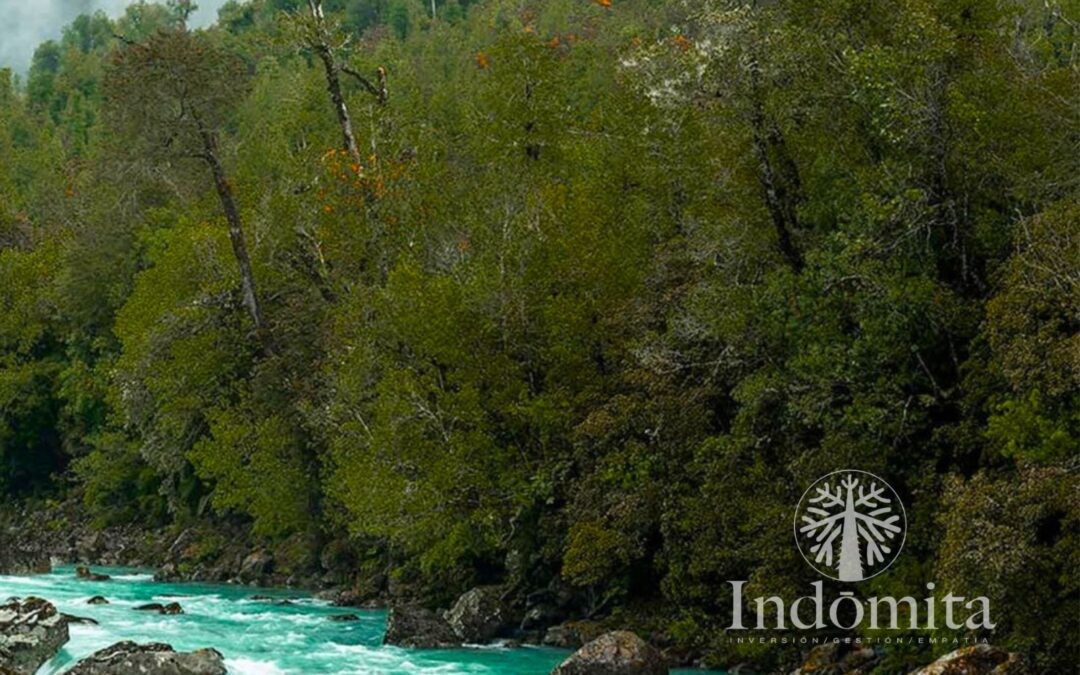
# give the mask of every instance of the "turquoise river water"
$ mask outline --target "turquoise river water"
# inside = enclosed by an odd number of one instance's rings
[[[0,576],[0,599],[33,595],[50,599],[62,612],[95,619],[100,625],[71,625],[69,642],[60,653],[40,670],[38,675],[61,673],[82,657],[121,640],[167,643],[182,651],[213,646],[225,656],[228,672],[238,675],[317,674],[430,674],[545,675],[567,655],[567,651],[536,647],[507,648],[499,646],[438,650],[414,650],[381,645],[386,619],[386,611],[331,607],[328,603],[297,592],[224,585],[155,582],[145,570],[94,568],[113,576],[108,582],[77,581],[72,567],[58,567],[52,574],[29,576]],[[133,607],[144,602],[174,602],[182,604],[184,615],[166,616],[133,611]],[[328,617],[345,613],[357,614],[359,621],[335,622]],[[97,594],[107,597],[109,605],[87,605],[87,599]],[[269,600],[252,599],[255,594],[269,596]]]

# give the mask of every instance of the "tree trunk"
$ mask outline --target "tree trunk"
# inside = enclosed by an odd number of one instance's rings
[[[853,498],[853,490],[848,487],[847,492],[846,508],[844,514],[838,573],[839,581],[858,581],[863,579],[863,574],[856,514]]]
[[[759,166],[759,181],[764,192],[765,201],[778,238],[779,249],[796,273],[801,272],[804,262],[801,253],[793,243],[791,231],[798,226],[792,203],[792,197],[787,191],[774,170],[772,161],[769,155],[763,117],[755,113],[753,121],[753,150]]]
[[[361,157],[355,137],[349,112],[342,90],[340,80],[340,69],[327,38],[322,8],[320,0],[307,0],[313,23],[314,37],[309,45],[317,54],[323,63],[327,85],[343,138],[343,146],[355,163],[360,165]]]
[[[252,267],[243,232],[241,218],[231,188],[217,154],[215,137],[208,131],[203,131],[204,158],[212,173],[215,185],[227,222],[232,249],[240,270],[243,303],[249,314],[258,333],[262,334],[263,322]]]
[[[337,116],[343,139],[343,145],[355,163],[361,164],[361,157],[352,127],[351,118],[341,88],[339,70],[330,48],[324,44],[316,47],[316,51],[324,65],[327,87]]]
[[[765,203],[776,232],[780,251],[795,272],[800,274],[804,265],[803,256],[793,241],[792,234],[799,226],[796,208],[802,194],[797,170],[788,153],[778,128],[768,123],[765,112],[759,73],[755,65],[750,71],[751,107],[749,114],[752,137],[752,148],[758,163],[758,179],[764,193]],[[775,154],[781,169],[779,173],[774,166],[773,154]],[[770,145],[775,153],[770,154]]]

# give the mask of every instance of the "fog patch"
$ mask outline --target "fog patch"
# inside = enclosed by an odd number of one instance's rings
[[[10,68],[23,75],[28,68],[35,49],[44,40],[60,38],[64,27],[81,14],[88,14],[101,10],[113,18],[122,14],[126,6],[138,3],[127,0],[0,0],[0,68]],[[190,25],[199,27],[211,24],[216,20],[218,10],[227,0],[197,0],[198,9],[190,18]]]

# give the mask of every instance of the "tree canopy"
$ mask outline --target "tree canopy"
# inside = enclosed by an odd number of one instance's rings
[[[838,467],[883,475],[911,507],[906,549],[891,571],[866,583],[882,592],[923,597],[925,580],[997,603],[1004,618],[992,640],[1020,647],[1043,673],[1075,665],[1080,426],[1080,8],[1074,0],[733,1],[518,0],[260,0],[226,3],[215,26],[198,32],[183,26],[183,7],[135,4],[122,17],[84,16],[37,50],[26,81],[0,70],[0,496],[77,494],[100,523],[241,521],[269,541],[304,532],[354,550],[360,574],[389,568],[394,582],[435,603],[480,582],[504,582],[520,595],[557,582],[581,595],[585,615],[649,628],[715,665],[789,660],[783,649],[727,643],[731,578],[770,594],[803,589],[814,577],[791,540],[791,512],[807,485]],[[883,668],[912,667],[920,657],[898,649]]]

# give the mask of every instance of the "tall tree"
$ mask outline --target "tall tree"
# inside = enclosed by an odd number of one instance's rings
[[[153,162],[161,160],[196,161],[209,171],[227,223],[232,250],[240,271],[243,303],[261,340],[265,341],[264,321],[239,209],[222,160],[219,137],[235,106],[245,95],[249,87],[247,69],[242,59],[217,44],[206,34],[181,30],[160,32],[141,43],[129,43],[115,52],[105,84],[107,117],[124,139],[139,150],[133,156]]]
[[[325,16],[321,0],[308,0],[308,14],[297,18],[301,44],[315,53],[323,63],[328,89],[342,134],[343,146],[357,164],[361,164],[361,157],[353,129],[349,109],[342,90],[341,77],[342,72],[352,77],[381,104],[385,104],[388,97],[385,68],[380,67],[377,71],[377,83],[373,82],[348,64],[343,53],[350,39],[343,35],[336,24]]]

